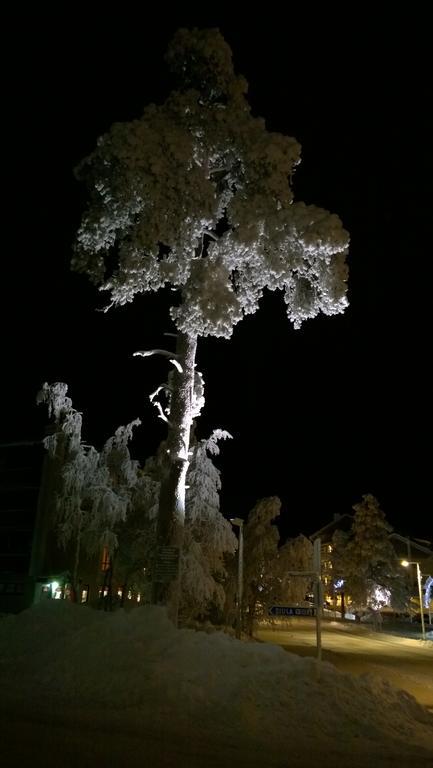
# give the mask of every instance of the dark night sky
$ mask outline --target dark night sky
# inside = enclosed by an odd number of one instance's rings
[[[204,437],[217,425],[229,430],[235,439],[222,447],[223,514],[244,516],[259,497],[277,494],[283,501],[282,534],[311,533],[338,512],[348,512],[364,493],[376,494],[389,520],[401,532],[432,539],[431,490],[429,335],[427,328],[427,265],[431,260],[431,234],[427,239],[427,219],[431,221],[432,135],[432,87],[427,18],[414,10],[396,17],[394,10],[381,19],[364,5],[353,11],[321,16],[310,5],[300,14],[287,5],[280,15],[269,5],[236,21],[231,13],[171,11],[165,6],[153,19],[122,3],[122,11],[88,11],[65,3],[62,13],[24,10],[3,20],[10,49],[6,54],[7,132],[2,155],[9,169],[6,197],[12,204],[3,226],[3,365],[0,440],[41,438],[47,414],[33,403],[42,381],[66,380],[76,408],[84,412],[84,437],[99,447],[118,425],[140,416],[144,422],[132,449],[140,459],[152,454],[165,431],[146,397],[166,375],[163,361],[132,358],[134,350],[163,345],[163,332],[173,330],[168,317],[168,295],[142,296],[131,306],[105,314],[94,312],[105,300],[83,278],[69,272],[70,249],[85,198],[71,171],[113,121],[132,120],[150,100],[162,100],[167,90],[162,57],[171,34],[180,26],[218,26],[233,49],[236,69],[249,80],[252,111],[265,117],[269,128],[295,136],[303,146],[303,162],[295,178],[295,196],[338,213],[351,234],[349,308],[343,316],[316,318],[295,332],[286,321],[282,296],[270,295],[263,300],[261,311],[236,327],[232,341],[201,340],[197,359],[207,384],[206,408],[197,431]]]

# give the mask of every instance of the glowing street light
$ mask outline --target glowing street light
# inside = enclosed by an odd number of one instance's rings
[[[239,527],[239,538],[238,561],[238,604],[236,632],[236,638],[241,639],[242,615],[243,579],[243,529],[244,521],[240,518],[231,518],[230,521],[234,526]]]
[[[402,566],[407,567],[412,564],[416,565],[417,569],[417,576],[419,596],[420,608],[422,635],[423,640],[427,639],[426,638],[424,619],[424,607],[422,599],[421,574],[419,561],[412,561],[402,560],[401,563]]]

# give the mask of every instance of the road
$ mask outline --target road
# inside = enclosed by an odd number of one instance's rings
[[[340,670],[358,675],[367,673],[386,680],[395,686],[410,693],[421,703],[433,711],[433,640],[424,641],[405,637],[400,637],[383,632],[373,632],[370,628],[346,622],[326,621],[322,623],[322,659],[332,663]],[[315,619],[294,619],[283,622],[273,628],[260,627],[254,634],[259,641],[278,644],[288,651],[303,656],[315,656],[316,650]]]

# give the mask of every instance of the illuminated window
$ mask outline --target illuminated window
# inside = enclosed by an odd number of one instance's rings
[[[84,585],[81,591],[81,603],[85,603],[88,601],[89,591],[89,585],[87,584],[88,585]]]
[[[51,597],[55,599],[61,599],[64,597],[62,588],[58,582],[57,581],[53,581],[50,585],[51,589]]]
[[[110,566],[110,557],[108,547],[104,546],[102,554],[101,565],[101,571],[105,571],[109,570]]]

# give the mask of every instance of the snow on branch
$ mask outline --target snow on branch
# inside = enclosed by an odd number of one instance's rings
[[[154,392],[149,395],[149,399],[152,404],[157,408],[159,414],[159,418],[169,425],[170,425],[170,421],[167,417],[166,413],[169,414],[169,408],[167,408],[165,413],[160,402],[155,399],[161,391],[169,392],[170,388],[166,385],[160,385]]]
[[[224,430],[218,428],[213,431],[209,438],[205,441],[205,445],[206,449],[210,454],[215,455],[219,455],[220,449],[217,444],[219,440],[233,439],[233,437],[228,431]]]
[[[155,355],[161,355],[169,358],[169,362],[177,369],[179,373],[183,372],[182,366],[179,362],[179,356],[174,353],[167,350],[159,349],[154,349],[152,350],[147,350],[137,351],[132,355],[134,356],[149,357]]]
[[[154,349],[150,350],[142,350],[134,352],[132,356],[138,356],[147,357],[155,355],[160,355],[171,358],[176,358],[177,356],[171,351],[166,350],[162,349]]]

